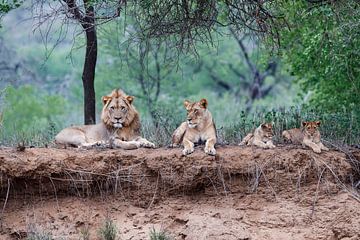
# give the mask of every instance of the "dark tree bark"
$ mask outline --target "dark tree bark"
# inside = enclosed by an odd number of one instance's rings
[[[269,94],[276,84],[272,84],[268,86],[265,86],[265,81],[267,77],[271,76],[275,76],[277,68],[277,62],[269,62],[264,72],[257,65],[257,64],[252,61],[249,53],[243,42],[243,41],[246,36],[240,38],[234,30],[230,27],[230,31],[235,39],[238,45],[241,50],[244,60],[251,74],[248,77],[244,74],[239,71],[232,63],[228,63],[229,68],[239,79],[239,84],[240,88],[248,92],[248,98],[246,102],[246,112],[250,111],[253,106],[254,101],[265,97]],[[235,87],[219,77],[212,69],[217,69],[216,62],[213,62],[212,66],[205,66],[205,67],[209,73],[209,75],[214,82],[225,91],[233,91],[236,97],[239,95],[240,90],[235,90]]]
[[[246,111],[250,111],[255,100],[263,98],[272,90],[273,86],[269,86],[268,88],[264,89],[264,83],[265,79],[269,76],[274,76],[276,72],[277,63],[273,62],[268,63],[267,69],[263,72],[251,61],[249,54],[243,42],[243,39],[238,37],[235,31],[230,27],[230,31],[236,40],[239,46],[242,51],[244,58],[252,74],[253,78],[251,82],[251,86],[249,89],[249,98],[246,103]]]
[[[123,5],[126,4],[126,0],[119,0],[114,13],[110,16],[106,16],[102,15],[97,17],[95,14],[94,2],[91,0],[83,0],[84,6],[78,5],[77,0],[63,0],[66,4],[68,8],[69,17],[77,20],[81,25],[85,33],[86,37],[86,51],[82,77],[84,96],[84,124],[96,124],[96,109],[95,111],[96,104],[94,83],[97,58],[97,42],[96,25],[100,23],[96,20],[108,21],[115,18],[119,17]]]
[[[84,124],[93,124],[96,122],[95,105],[95,90],[94,85],[96,64],[97,60],[97,39],[95,23],[94,12],[94,6],[87,6],[88,1],[85,1],[86,13],[82,25],[85,31],[86,35],[86,51],[82,77],[84,94]]]

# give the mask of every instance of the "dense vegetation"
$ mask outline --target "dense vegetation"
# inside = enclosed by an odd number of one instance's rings
[[[297,80],[304,91],[311,91],[310,103],[324,109],[331,111],[359,111],[360,101],[360,83],[359,79],[360,73],[359,56],[360,37],[359,24],[360,14],[359,3],[355,1],[335,1],[330,4],[326,4],[316,7],[311,7],[303,1],[296,1],[285,5],[279,10],[285,14],[290,26],[290,30],[285,30],[281,32],[281,38],[283,42],[281,49],[282,56],[287,63],[292,74],[296,76]]]
[[[150,24],[149,19],[139,19],[130,14],[99,25],[97,29],[98,45],[98,55],[95,79],[97,115],[101,108],[101,96],[118,87],[135,96],[135,104],[142,115],[143,131],[146,136],[159,144],[168,144],[170,134],[185,115],[182,103],[184,99],[196,100],[206,97],[215,118],[221,143],[236,143],[248,131],[263,121],[274,121],[278,138],[282,129],[299,126],[302,120],[321,119],[325,139],[334,143],[358,144],[360,133],[360,98],[359,33],[360,5],[355,1],[319,1],[312,3],[305,1],[280,1],[270,6],[273,13],[285,19],[287,26],[267,34],[260,34],[218,25],[212,28],[203,41],[197,39],[188,49],[180,48],[181,40],[178,35],[172,38],[143,38],[145,23]],[[82,34],[69,34],[82,32],[77,25],[65,25],[55,20],[41,26],[36,24],[34,34],[29,35],[32,22],[24,21],[32,15],[23,7],[11,11],[19,2],[1,8],[1,14],[10,11],[3,19],[0,31],[0,52],[1,144],[16,144],[23,141],[28,144],[43,145],[51,141],[55,133],[64,126],[83,123],[83,87],[81,83],[85,39]],[[220,14],[217,19],[221,22],[224,16]]]

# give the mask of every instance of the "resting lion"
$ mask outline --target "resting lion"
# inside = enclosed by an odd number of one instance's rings
[[[59,132],[55,138],[55,143],[59,145],[81,147],[89,147],[101,144],[110,144],[114,147],[125,149],[135,149],[141,147],[155,148],[154,144],[145,139],[140,136],[140,121],[138,112],[132,104],[134,97],[126,95],[121,89],[114,89],[111,94],[102,97],[103,107],[101,115],[101,123],[94,125],[90,125],[74,126],[66,128]]]
[[[303,146],[307,146],[311,148],[314,152],[319,153],[323,150],[328,151],[329,149],[322,144],[321,141],[321,137],[318,128],[321,124],[320,121],[314,121],[312,122],[303,122],[302,124],[302,128],[296,128],[283,131],[282,134],[285,140],[289,141],[295,144],[302,144]]]
[[[194,144],[200,142],[205,141],[205,146],[204,150],[206,154],[212,155],[216,155],[216,151],[214,147],[217,141],[215,125],[211,114],[207,107],[208,103],[206,99],[202,99],[198,102],[191,102],[187,100],[184,101],[184,105],[187,111],[187,121],[182,123],[174,132],[172,136],[172,140],[173,146],[178,146],[181,142],[184,146],[183,155],[191,154],[194,150]]]
[[[273,133],[272,127],[272,123],[263,123],[251,133],[245,136],[243,140],[239,143],[240,146],[245,145],[254,145],[263,148],[275,148],[275,146],[272,141]]]

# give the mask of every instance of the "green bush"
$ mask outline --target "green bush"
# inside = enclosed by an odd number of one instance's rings
[[[153,227],[150,231],[150,240],[171,240],[170,236],[167,235],[169,234],[165,231],[164,230],[156,231],[157,230]]]
[[[265,122],[272,122],[274,125],[275,141],[282,142],[281,134],[283,130],[301,127],[301,123],[304,121],[313,121],[317,120],[321,121],[321,132],[322,138],[332,143],[341,145],[346,144],[360,144],[360,116],[355,113],[357,112],[348,112],[346,111],[334,113],[323,112],[318,110],[298,107],[293,107],[288,109],[283,109],[263,110],[259,109],[255,112],[251,114],[246,114],[242,112],[238,121],[232,124],[223,126],[218,126],[218,135],[220,143],[233,144],[237,143],[250,131]]]
[[[296,78],[305,94],[309,94],[309,103],[321,110],[326,110],[331,112],[355,111],[359,112],[360,99],[359,95],[360,83],[359,52],[360,54],[360,33],[357,26],[360,18],[360,2],[353,0],[342,0],[329,4],[310,4],[309,1],[284,1],[275,7],[283,17],[288,20],[289,29],[285,28],[280,32],[281,43],[280,52],[284,61],[288,66],[290,71]]]
[[[101,227],[99,231],[99,235],[100,239],[105,240],[116,240],[117,232],[116,226],[111,219],[107,218],[106,218],[104,223],[102,227]]]
[[[45,93],[30,86],[23,86],[18,88],[8,87],[5,92],[2,114],[2,123],[0,131],[0,144],[15,144],[22,141],[28,144],[33,144],[35,145],[49,142],[62,124],[62,115],[66,106],[66,102],[61,96],[44,94]]]

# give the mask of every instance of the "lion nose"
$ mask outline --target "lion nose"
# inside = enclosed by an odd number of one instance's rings
[[[191,121],[192,119],[191,118],[187,118],[187,121]]]
[[[120,121],[121,119],[121,117],[115,117],[115,120]]]

